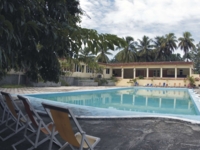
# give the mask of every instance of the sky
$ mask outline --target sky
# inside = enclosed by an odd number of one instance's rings
[[[90,29],[94,29],[98,31],[98,33],[105,33],[114,34],[120,37],[132,36],[136,40],[141,39],[145,35],[152,39],[157,36],[161,36],[165,35],[169,33],[174,33],[177,39],[183,35],[183,32],[187,31],[191,33],[196,45],[200,40],[200,4],[200,0],[80,0],[80,7],[85,11],[87,15],[82,16],[82,20],[81,27]],[[176,53],[181,53],[180,49]],[[114,51],[114,56],[116,53]]]

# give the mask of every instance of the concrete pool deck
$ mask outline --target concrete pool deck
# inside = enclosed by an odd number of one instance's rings
[[[81,126],[86,133],[89,134],[100,137],[101,139],[100,143],[96,146],[95,150],[166,150],[164,149],[173,150],[187,150],[191,149],[196,150],[200,149],[200,145],[199,141],[200,137],[200,124],[193,124],[189,122],[178,120],[166,118],[130,118],[128,119],[78,119]],[[8,92],[12,94],[30,94],[35,93],[56,92],[60,92],[76,90],[89,89],[99,89],[110,88],[108,87],[60,87],[58,88],[31,88],[9,89],[4,89],[0,88],[0,91]],[[11,144],[14,143],[23,137],[23,131],[16,135],[12,138],[4,142],[0,141],[0,150],[12,150]],[[38,150],[48,149],[48,142],[35,149]],[[26,141],[19,149],[22,150],[26,149],[27,143]],[[44,120],[49,121],[49,118],[46,116],[42,116]],[[54,145],[53,150],[59,148]],[[199,89],[195,89],[198,93],[200,90]],[[7,134],[6,132],[2,134]],[[0,126],[2,128],[4,126]]]

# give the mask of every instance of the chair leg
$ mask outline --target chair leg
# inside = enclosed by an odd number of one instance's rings
[[[23,126],[16,131],[9,135],[4,138],[3,139],[0,135],[0,139],[3,141],[4,141],[8,139],[13,136],[20,131],[26,127]]]
[[[16,147],[18,145],[25,141],[25,138],[12,145],[13,149],[16,150],[17,150]]]
[[[64,148],[65,148],[69,145],[72,150],[75,150],[74,147],[73,147],[67,142],[58,150],[64,150]]]

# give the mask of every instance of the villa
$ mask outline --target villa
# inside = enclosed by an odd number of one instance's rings
[[[136,79],[139,84],[140,85],[153,84],[153,86],[162,86],[164,82],[167,86],[172,86],[176,87],[177,86],[181,87],[186,86],[188,85],[188,81],[186,80],[187,76],[193,76],[194,78],[198,78],[199,76],[198,74],[194,74],[193,71],[194,70],[193,66],[193,62],[180,62],[172,61],[170,62],[143,62],[121,63],[99,63],[99,65],[103,67],[103,73],[101,74],[97,73],[93,73],[88,67],[88,66],[83,63],[81,63],[81,67],[75,65],[74,71],[72,75],[74,77],[87,78],[100,76],[101,77],[107,79],[111,78],[112,76],[116,77],[120,81],[116,82],[116,86],[126,86],[130,85],[130,80],[132,79]],[[198,86],[198,82],[196,82],[196,86]]]

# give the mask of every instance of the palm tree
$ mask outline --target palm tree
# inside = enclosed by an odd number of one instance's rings
[[[164,51],[166,58],[165,56],[166,60],[168,60],[166,59],[170,60],[170,57],[174,51],[177,47],[176,42],[177,42],[176,37],[174,34],[175,33],[168,33],[170,34],[166,34],[163,42],[162,45],[164,49]]]
[[[170,59],[172,61],[183,61],[183,59],[179,53],[175,54],[171,54]]]
[[[136,61],[137,57],[136,46],[135,48],[136,42],[135,43],[134,38],[130,36],[125,37],[127,38],[122,38],[126,41],[127,45],[119,52],[115,55],[115,59],[119,61],[120,62],[131,62]],[[116,48],[119,49],[120,49],[120,47]]]
[[[109,59],[107,55],[112,55],[112,53],[108,51],[111,50],[115,51],[113,50],[115,50],[115,46],[119,47],[123,47],[126,46],[126,41],[125,43],[124,39],[120,38],[115,35],[107,34],[100,34],[98,38],[97,44],[98,42],[98,47],[96,53],[97,53],[97,57],[96,58],[98,62],[102,62],[105,63],[109,62]]]
[[[194,39],[191,38],[191,36],[192,36],[190,32],[184,32],[183,35],[183,37],[181,37],[177,40],[179,40],[179,45],[177,45],[181,48],[180,49],[184,51],[185,55],[186,56],[188,55],[186,54],[190,51],[189,50],[195,47],[194,43],[193,45]],[[187,60],[188,62],[188,57]]]
[[[162,36],[159,36],[155,37],[155,40],[153,40],[155,50],[154,48],[155,54],[154,62],[155,61],[164,61],[165,60],[165,56],[164,49],[162,45],[163,41],[164,41],[164,37]]]
[[[153,45],[151,45],[151,39],[148,38],[150,37],[144,36],[143,36],[142,40],[138,39],[139,40],[139,44],[137,45],[137,49],[139,53],[140,59],[142,61],[147,61],[145,62],[149,61],[152,61],[151,57],[151,53]]]
[[[108,63],[109,61],[109,59],[107,55],[112,55],[112,53],[108,51],[111,49],[106,48],[105,50],[102,46],[99,51],[99,53],[96,58],[97,61],[99,62]]]
[[[175,36],[174,33],[168,33],[170,34],[166,34],[166,35],[161,37],[157,36],[155,39],[154,44],[155,49],[157,54],[156,55],[155,60],[165,61],[167,60],[171,60],[171,56],[174,51],[177,47],[176,43],[177,41]]]
[[[88,64],[92,61],[93,62],[95,58],[94,54],[93,54],[89,48],[90,47],[85,47],[85,48],[80,50],[78,56],[77,54],[78,59],[80,62],[84,62],[84,63]]]
[[[195,48],[191,48],[193,49],[189,52],[191,57],[191,61],[194,62],[195,73],[196,73],[200,74],[200,58],[199,60],[200,56],[200,41],[196,46]]]

